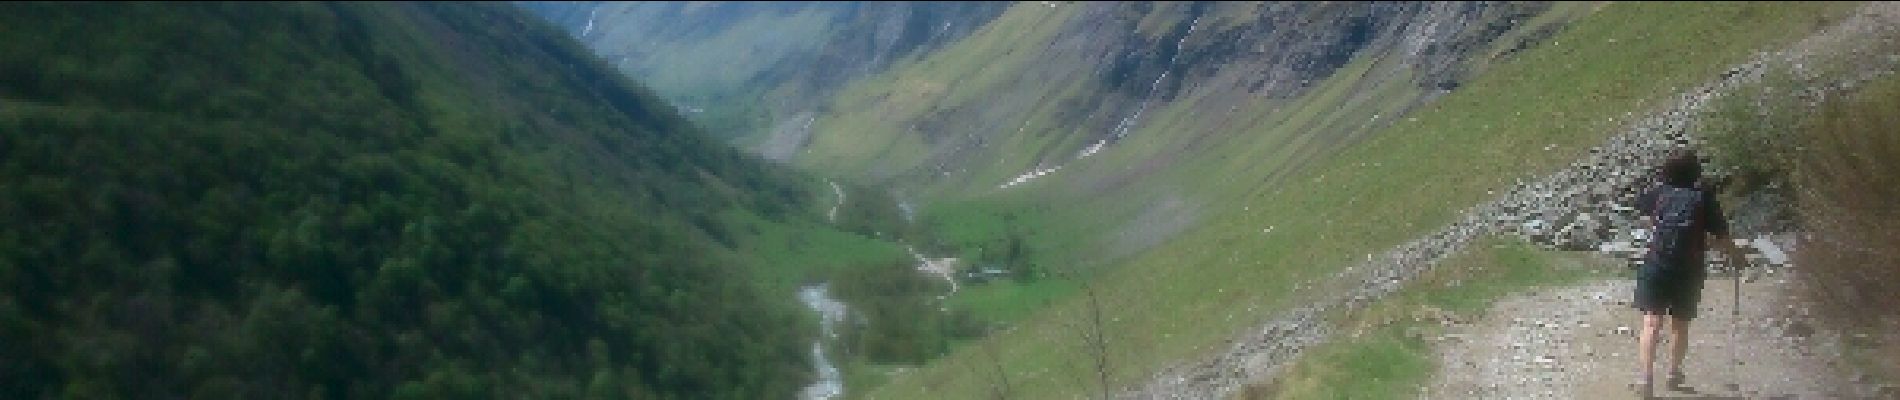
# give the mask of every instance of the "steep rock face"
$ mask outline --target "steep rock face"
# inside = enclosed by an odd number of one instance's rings
[[[627,74],[652,83],[654,89],[690,114],[703,114],[719,136],[736,137],[758,132],[772,123],[792,120],[850,80],[881,71],[903,58],[927,52],[965,36],[1001,12],[1009,4],[996,2],[522,2],[523,7],[560,25]]]
[[[1267,3],[1249,15],[1222,17],[1212,4],[1198,3],[1181,10],[1155,10],[1145,4],[1127,4],[1112,11],[1118,21],[1139,21],[1152,14],[1188,20],[1154,36],[1140,35],[1140,26],[1116,27],[1134,32],[1111,57],[1112,69],[1106,74],[1111,86],[1132,96],[1171,98],[1188,84],[1224,73],[1249,75],[1253,77],[1244,81],[1247,92],[1291,99],[1362,54],[1394,53],[1418,75],[1417,82],[1422,87],[1449,89],[1456,85],[1458,67],[1464,59],[1496,37],[1523,24],[1525,20],[1549,7],[1542,3],[1376,3],[1354,4],[1320,3]],[[1141,91],[1150,88],[1140,84],[1172,71],[1179,77],[1152,94]]]

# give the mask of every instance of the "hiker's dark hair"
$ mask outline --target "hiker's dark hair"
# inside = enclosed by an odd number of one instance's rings
[[[1662,167],[1660,173],[1663,182],[1671,186],[1688,188],[1695,185],[1702,172],[1699,158],[1693,150],[1680,150],[1672,153]]]

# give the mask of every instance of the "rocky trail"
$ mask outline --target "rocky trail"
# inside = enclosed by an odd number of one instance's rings
[[[1365,262],[1345,268],[1331,280],[1346,283],[1346,289],[1320,295],[1306,306],[1288,310],[1252,330],[1236,336],[1228,347],[1204,358],[1163,369],[1144,383],[1118,393],[1118,398],[1225,399],[1247,384],[1269,380],[1305,349],[1328,339],[1332,324],[1323,317],[1333,311],[1358,309],[1401,288],[1405,283],[1485,234],[1514,236],[1555,248],[1598,251],[1613,257],[1633,257],[1643,244],[1635,210],[1624,205],[1650,184],[1648,170],[1673,149],[1701,144],[1689,129],[1697,115],[1714,97],[1759,80],[1770,64],[1792,65],[1800,74],[1803,64],[1861,55],[1861,47],[1873,41],[1893,41],[1900,26],[1900,3],[1868,3],[1843,20],[1777,52],[1765,53],[1731,68],[1707,84],[1680,92],[1662,106],[1634,121],[1581,159],[1554,173],[1518,183],[1492,200],[1464,210],[1460,218],[1434,232],[1369,257]],[[1530,367],[1497,369],[1488,380],[1482,368],[1452,373],[1468,383],[1446,382],[1435,393],[1447,398],[1618,398],[1631,392],[1620,388],[1631,380],[1631,369],[1613,367],[1619,359],[1598,352],[1617,352],[1612,341],[1595,346],[1525,348],[1515,355]],[[1539,304],[1555,309],[1500,309],[1497,322],[1575,316],[1567,326],[1575,333],[1499,328],[1502,332],[1480,330],[1470,334],[1505,335],[1534,345],[1540,336],[1565,343],[1622,340],[1596,337],[1596,327],[1631,319],[1631,310],[1613,303],[1627,300],[1625,283],[1610,282],[1552,293],[1579,300],[1519,299],[1500,305]],[[1731,394],[1748,397],[1826,394],[1829,382],[1793,382],[1759,377]],[[1852,60],[1855,69],[1812,91],[1813,98],[1892,72],[1900,57]],[[1764,344],[1787,337],[1765,327],[1780,317],[1762,310],[1753,329],[1735,332],[1752,338],[1741,343]],[[1798,364],[1815,358],[1783,357],[1780,365],[1762,364],[1747,369],[1758,375],[1810,370]],[[1811,349],[1802,345],[1749,346],[1757,352]],[[1485,393],[1505,381],[1532,388],[1524,391]],[[1710,285],[1704,304],[1712,307],[1728,294]],[[1748,288],[1743,293],[1779,293],[1779,287]],[[1697,393],[1716,389],[1691,375]],[[1455,360],[1481,360],[1487,355],[1459,353]],[[1521,373],[1523,368],[1547,368],[1543,374]],[[1690,366],[1690,374],[1700,374],[1708,365]],[[1496,347],[1496,341],[1471,341],[1471,344]],[[1698,335],[1728,332],[1701,328]],[[1773,307],[1774,302],[1760,300],[1758,307]],[[1754,228],[1769,231],[1782,228],[1764,225]],[[1569,357],[1570,364],[1559,364],[1559,357]]]
[[[1425,398],[1600,399],[1638,398],[1633,389],[1639,314],[1629,306],[1634,286],[1632,279],[1613,279],[1522,294],[1499,301],[1478,322],[1456,325],[1431,340],[1438,352],[1439,374],[1421,393]],[[1755,268],[1739,283],[1739,298],[1733,274],[1714,274],[1706,283],[1698,316],[1692,325],[1689,350],[1683,368],[1687,378],[1683,386],[1671,387],[1662,384],[1666,343],[1659,343],[1654,398],[1900,398],[1900,386],[1877,382],[1840,364],[1848,343],[1875,339],[1818,328],[1803,306],[1791,299],[1789,273]]]

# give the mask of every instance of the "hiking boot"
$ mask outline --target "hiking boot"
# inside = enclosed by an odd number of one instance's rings
[[[1672,390],[1682,388],[1686,381],[1685,375],[1680,371],[1670,371],[1666,379],[1666,386]]]

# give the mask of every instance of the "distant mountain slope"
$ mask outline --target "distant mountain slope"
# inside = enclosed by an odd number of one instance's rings
[[[819,105],[812,100],[825,98],[852,79],[879,72],[906,58],[924,54],[970,34],[1010,5],[1002,2],[560,2],[529,1],[520,4],[563,27],[619,69],[649,85],[719,136],[754,142],[775,125],[788,129],[800,126]],[[782,159],[790,155],[777,150],[767,155]]]
[[[1166,168],[1196,156],[1217,155],[1209,146],[1236,145],[1264,151],[1261,163],[1295,164],[1344,145],[1481,73],[1485,66],[1535,44],[1559,30],[1574,10],[1546,16],[1547,3],[1160,3],[1021,3],[968,40],[858,83],[832,101],[813,128],[816,133],[800,162],[876,182],[898,182],[966,196],[1026,182],[1059,169],[1066,182],[1130,181],[1121,172],[1077,172],[1064,166],[1103,152],[1128,154],[1127,159],[1099,164],[1098,170],[1120,170],[1133,162],[1148,170]]]
[[[1596,6],[1591,3],[1485,3],[1024,2],[1016,4],[981,30],[954,44],[853,83],[830,100],[805,132],[778,131],[774,135],[810,137],[798,141],[796,165],[864,183],[885,186],[924,205],[926,220],[952,225],[985,218],[1023,231],[1032,262],[1086,268],[1109,264],[1166,242],[1206,221],[1209,209],[1236,207],[1237,198],[1253,191],[1273,190],[1289,177],[1361,141],[1530,48],[1535,47]],[[950,238],[949,246],[966,249],[993,248],[1006,240],[1004,228]]]
[[[0,20],[0,289],[0,397],[417,398],[787,398],[807,380],[806,328],[787,299],[764,300],[746,273],[761,266],[730,251],[734,235],[720,217],[734,213],[799,217],[814,208],[807,187],[700,133],[661,101],[616,73],[561,32],[507,4],[391,3],[33,3],[6,5]]]

